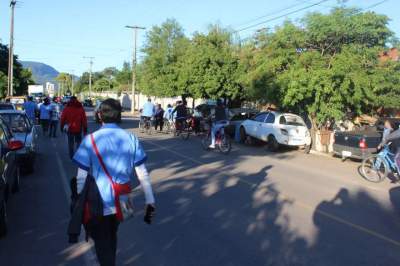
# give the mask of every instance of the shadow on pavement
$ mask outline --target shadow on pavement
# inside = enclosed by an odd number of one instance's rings
[[[231,165],[241,160],[241,155],[232,153],[228,156],[209,154],[196,148],[190,158],[181,157],[163,148],[172,145],[177,145],[177,140],[152,138],[151,143],[143,142],[146,148],[150,150],[148,165],[151,170],[163,169],[172,175],[160,180],[154,185],[157,201],[157,214],[155,224],[149,227],[143,224],[140,217],[121,225],[118,260],[125,265],[263,265],[400,265],[400,238],[397,234],[400,230],[399,217],[391,207],[382,206],[373,196],[363,190],[352,194],[345,188],[340,189],[335,197],[330,200],[323,201],[315,208],[304,208],[302,203],[298,203],[283,196],[276,185],[269,180],[268,173],[273,166],[266,161],[266,166],[256,173],[240,172],[232,172]],[[296,221],[284,210],[291,207],[308,213],[307,217],[312,220],[315,234],[311,239],[303,236],[292,226]],[[138,206],[142,206],[142,195],[137,200]],[[217,166],[203,168],[208,164]]]

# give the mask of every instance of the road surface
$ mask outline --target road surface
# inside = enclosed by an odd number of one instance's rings
[[[400,265],[400,186],[386,181],[381,184],[372,184],[362,180],[357,172],[358,163],[314,155],[306,155],[299,151],[285,151],[277,153],[268,153],[263,147],[236,145],[228,156],[215,152],[202,151],[199,139],[191,136],[188,141],[161,134],[145,135],[133,130],[138,123],[133,119],[124,119],[121,126],[138,134],[149,157],[147,165],[151,173],[157,204],[157,212],[154,224],[149,226],[142,222],[144,198],[142,192],[138,189],[136,202],[137,210],[136,217],[120,226],[117,265],[164,265],[168,266],[253,265]],[[67,243],[66,228],[68,221],[69,192],[68,179],[75,174],[76,169],[67,156],[66,137],[60,136],[56,139],[41,138],[41,146],[35,173],[23,178],[20,192],[11,198],[8,206],[10,228],[8,236],[0,241],[0,265],[14,266],[21,265],[96,265],[91,244],[83,242],[72,246]],[[92,131],[97,127],[91,123]]]

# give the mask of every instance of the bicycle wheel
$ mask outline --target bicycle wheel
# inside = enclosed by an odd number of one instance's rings
[[[382,182],[387,176],[389,171],[387,166],[384,160],[378,156],[376,155],[372,155],[372,156],[365,158],[362,162],[361,169],[360,174],[361,172],[362,177],[368,181],[376,183]]]
[[[139,122],[139,126],[138,127],[140,132],[143,133],[144,133],[145,129],[145,125],[144,121],[140,120]]]
[[[186,124],[185,124],[183,129],[180,133],[181,138],[185,140],[188,140],[189,137],[191,132],[191,128]]]
[[[224,154],[228,154],[231,150],[231,141],[229,137],[230,136],[228,136],[224,134],[221,139],[218,145],[219,150]]]
[[[169,121],[167,120],[168,121],[164,121],[163,132],[166,134],[170,134],[171,130],[171,125]]]
[[[152,133],[152,126],[150,121],[146,122],[145,128],[146,134],[151,135]]]
[[[211,136],[208,132],[208,134],[204,135],[201,140],[202,146],[204,150],[208,150],[210,145],[211,145]]]

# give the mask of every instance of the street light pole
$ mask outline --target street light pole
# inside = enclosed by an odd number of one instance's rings
[[[90,63],[89,76],[89,98],[91,98],[92,90],[92,73],[93,61],[94,57],[83,57],[83,58],[91,60],[88,62]]]
[[[136,26],[125,26],[126,28],[133,29],[134,39],[133,47],[132,66],[132,98],[131,111],[133,115],[135,110],[136,104],[135,96],[136,90],[136,68],[137,58],[136,59],[137,52],[137,31],[141,29],[143,30],[145,29],[144,27]]]
[[[13,51],[14,47],[14,14],[15,6],[17,1],[13,0],[10,3],[11,11],[11,15],[10,32],[10,36],[9,53],[8,72],[8,82],[7,95],[12,97],[13,93],[13,77],[14,55]]]

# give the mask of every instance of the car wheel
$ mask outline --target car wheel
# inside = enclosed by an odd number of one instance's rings
[[[12,193],[15,193],[19,191],[20,187],[20,167],[17,167],[15,175],[14,182],[12,186],[12,190],[11,188]]]
[[[276,152],[279,148],[279,144],[276,139],[273,135],[269,135],[271,136],[268,136],[268,141],[267,146],[269,151],[274,152]]]
[[[240,127],[240,141],[241,143],[245,143],[247,138],[247,135],[244,127],[242,127],[244,126]]]
[[[5,237],[7,233],[7,218],[6,207],[6,203],[4,199],[0,204],[0,238]]]

